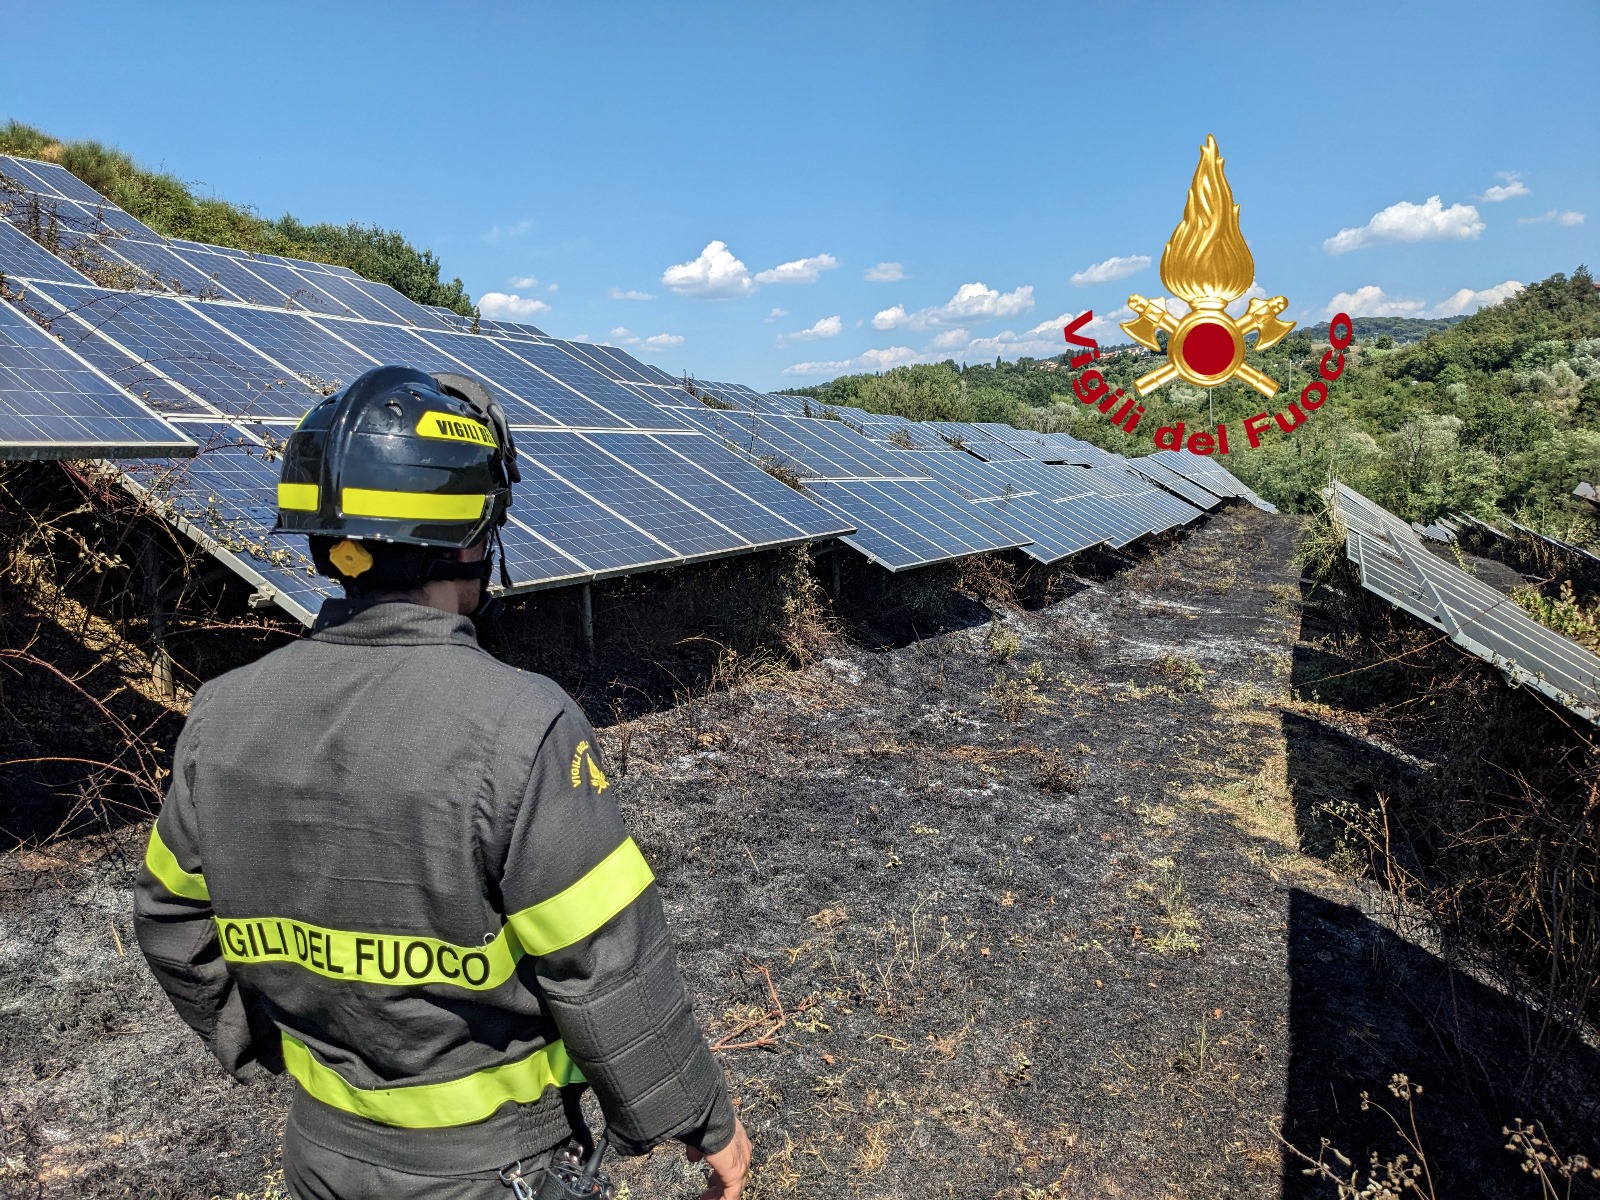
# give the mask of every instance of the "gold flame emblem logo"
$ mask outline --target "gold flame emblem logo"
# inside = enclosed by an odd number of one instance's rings
[[[1184,214],[1163,251],[1159,273],[1165,288],[1190,306],[1188,314],[1176,317],[1164,302],[1133,294],[1128,303],[1137,316],[1120,326],[1134,341],[1159,354],[1158,331],[1167,333],[1166,363],[1134,381],[1138,392],[1144,397],[1177,377],[1209,389],[1237,376],[1269,399],[1278,391],[1279,383],[1245,362],[1247,335],[1256,334],[1255,350],[1264,350],[1284,339],[1296,323],[1279,319],[1289,304],[1286,297],[1252,298],[1242,318],[1234,319],[1225,307],[1245,295],[1254,281],[1254,260],[1239,227],[1239,206],[1235,204],[1215,138],[1208,135],[1186,199]]]

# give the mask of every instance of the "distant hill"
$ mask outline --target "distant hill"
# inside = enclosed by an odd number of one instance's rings
[[[12,121],[0,127],[0,153],[57,163],[163,236],[188,239],[256,253],[268,253],[344,266],[373,281],[387,284],[417,302],[449,308],[464,315],[473,315],[473,304],[459,277],[442,283],[439,262],[430,250],[417,250],[400,233],[373,225],[320,223],[307,225],[288,213],[269,221],[248,208],[213,197],[197,196],[189,186],[171,174],[151,171],[136,164],[127,154],[93,141],[63,142],[31,126]]]
[[[1389,336],[1395,344],[1406,344],[1420,341],[1432,333],[1441,331],[1464,320],[1464,315],[1442,318],[1370,317],[1353,317],[1356,341],[1369,346],[1383,336]],[[1297,327],[1297,331],[1315,342],[1325,342],[1329,327],[1327,321],[1313,325]]]
[[[1181,424],[1191,433],[1225,422],[1234,436],[1225,465],[1271,501],[1290,511],[1315,510],[1326,483],[1335,475],[1409,520],[1465,511],[1489,519],[1513,518],[1567,540],[1600,544],[1592,508],[1570,497],[1578,481],[1600,482],[1600,291],[1581,265],[1569,276],[1559,273],[1470,316],[1439,319],[1364,317],[1354,319],[1356,337],[1341,377],[1328,386],[1327,400],[1287,434],[1271,423],[1258,448],[1239,437],[1246,419],[1284,409],[1317,374],[1326,345],[1327,323],[1298,327],[1278,345],[1251,356],[1253,364],[1287,386],[1270,401],[1237,381],[1208,391],[1173,382],[1141,398],[1146,409],[1136,437],[1112,426],[1098,410],[1075,401],[1064,356],[968,366],[951,361],[843,377],[797,390],[826,405],[848,405],[920,420],[997,421],[1047,432],[1065,432],[1112,450],[1136,456],[1152,451],[1152,431]],[[1117,354],[1104,345],[1098,367],[1111,387],[1134,393],[1134,381],[1157,365],[1148,354]]]

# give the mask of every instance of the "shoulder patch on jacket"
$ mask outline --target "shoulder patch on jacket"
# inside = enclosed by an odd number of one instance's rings
[[[571,786],[575,789],[583,786],[586,775],[588,784],[598,792],[605,790],[609,785],[609,781],[597,762],[590,744],[586,739],[578,743],[573,756],[570,768],[570,776]]]

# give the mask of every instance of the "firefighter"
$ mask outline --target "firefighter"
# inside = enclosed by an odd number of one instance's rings
[[[549,679],[503,665],[478,647],[471,618],[484,606],[495,546],[520,471],[503,413],[479,380],[394,366],[375,368],[307,413],[283,450],[278,531],[309,534],[313,559],[348,595],[326,601],[309,636],[200,687],[175,751],[172,779],[136,886],[135,925],[142,952],[180,1015],[235,1078],[285,1070],[298,1081],[282,1147],[285,1183],[300,1200],[505,1198],[517,1173],[531,1190],[554,1155],[590,1144],[577,1102],[584,1086],[595,1089],[612,1146],[632,1155],[674,1138],[711,1167],[706,1199],[741,1195],[751,1148],[690,1006],[650,867],[625,829],[591,729],[576,704]]]

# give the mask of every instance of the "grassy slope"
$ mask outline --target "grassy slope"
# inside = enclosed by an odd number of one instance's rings
[[[430,250],[417,250],[400,233],[354,222],[341,226],[328,223],[306,224],[289,214],[270,220],[245,207],[218,198],[200,196],[175,176],[142,168],[126,154],[93,141],[62,142],[32,127],[13,121],[0,127],[0,152],[58,163],[162,235],[241,249],[346,266],[369,279],[387,284],[419,303],[439,305],[471,316],[473,305],[459,278],[444,283],[440,278],[440,263]]]

